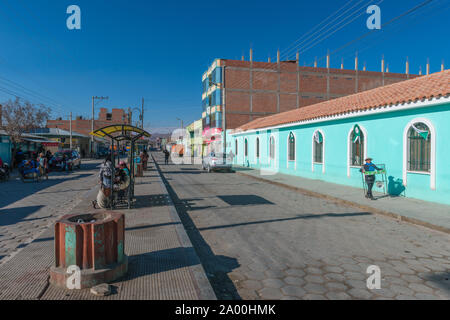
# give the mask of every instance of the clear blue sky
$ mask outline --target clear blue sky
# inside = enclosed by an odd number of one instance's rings
[[[283,52],[302,36],[345,5],[338,15],[355,6],[329,25],[335,30],[346,23],[351,22],[319,43],[315,42],[331,32],[326,28],[311,38],[312,47],[305,43],[307,49],[301,57],[301,63],[311,64],[316,56],[320,57],[367,32],[365,8],[370,4],[380,3],[383,24],[425,0],[356,0],[348,1],[326,0],[307,1],[297,0],[259,1],[239,0],[220,1],[82,0],[0,0],[0,89],[12,90],[35,102],[49,102],[42,97],[27,95],[22,87],[13,86],[6,80],[11,80],[52,100],[54,115],[67,118],[69,113],[90,117],[92,95],[110,96],[110,100],[96,107],[139,107],[142,96],[146,99],[146,125],[150,129],[179,126],[176,117],[182,118],[186,124],[201,117],[201,76],[215,58],[239,59],[244,52],[247,59],[250,46],[254,48],[254,59],[266,61],[269,55],[274,58],[278,47]],[[426,58],[431,58],[431,72],[439,71],[442,58],[450,66],[450,41],[448,41],[450,4],[448,0],[434,0],[427,6],[335,54],[331,59],[332,67],[339,67],[342,56],[346,67],[352,68],[354,53],[358,49],[361,63],[366,61],[368,70],[380,70],[380,58],[383,53],[392,72],[404,72],[406,55],[411,60],[411,73],[418,73],[420,64],[425,71]],[[72,4],[80,5],[82,29],[77,32],[66,28],[66,8]],[[9,94],[0,92],[0,102],[13,97]],[[289,57],[294,58],[295,49]]]

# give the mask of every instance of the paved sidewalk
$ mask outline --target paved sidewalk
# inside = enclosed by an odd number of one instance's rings
[[[271,175],[261,175],[260,170],[241,167],[233,167],[238,174],[245,175],[258,180],[281,186],[309,195],[337,202],[341,204],[353,206],[369,212],[389,216],[399,220],[419,225],[443,232],[450,233],[450,206],[433,203],[410,198],[400,197],[391,197],[378,193],[374,192],[375,201],[364,198],[362,189],[315,180],[278,173]]]
[[[149,162],[149,167],[143,178],[137,178],[135,189],[137,199],[135,208],[131,210],[121,210],[125,215],[126,226],[125,243],[125,252],[129,257],[129,271],[125,278],[113,283],[113,295],[106,297],[96,297],[87,290],[66,290],[57,288],[49,284],[49,269],[54,262],[53,225],[8,261],[0,266],[0,300],[32,299],[53,300],[102,300],[145,300],[176,299],[187,300],[208,299],[212,300],[216,298],[198,257],[188,238],[159,175],[153,163]],[[95,187],[83,194],[83,201],[72,210],[73,213],[81,212],[86,213],[92,212],[91,200],[95,199],[99,187]]]

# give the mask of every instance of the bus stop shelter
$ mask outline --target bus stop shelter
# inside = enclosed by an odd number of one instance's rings
[[[96,130],[90,133],[91,135],[102,138],[109,138],[111,141],[111,161],[114,167],[115,165],[115,157],[114,146],[118,147],[121,142],[125,142],[130,144],[130,151],[128,157],[128,162],[130,173],[130,181],[127,194],[127,204],[129,209],[131,208],[134,197],[134,189],[135,177],[134,166],[135,160],[134,156],[137,141],[145,137],[149,138],[152,136],[146,131],[137,127],[125,124],[117,124],[115,125],[110,125]],[[117,205],[114,201],[114,186],[115,176],[114,170],[111,179],[112,191],[110,196],[110,200],[111,210]],[[120,154],[118,151],[118,158],[120,158]]]

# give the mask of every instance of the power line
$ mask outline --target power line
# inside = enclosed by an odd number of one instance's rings
[[[329,33],[322,38],[317,40],[317,41],[310,43],[308,47],[303,47],[301,50],[302,53],[304,53],[315,46],[328,38],[332,35],[346,26],[357,19],[358,18],[366,13],[364,10],[363,12],[359,14],[349,21],[342,25],[337,28],[333,29],[333,31]],[[380,0],[376,5],[377,5],[381,4],[384,0]],[[345,19],[341,21],[345,21],[347,19]]]
[[[382,29],[396,21],[418,10],[432,2],[434,0],[427,0],[409,10],[390,20],[381,26]],[[348,42],[332,52],[331,51],[331,55],[336,53],[353,44],[363,39],[377,31],[378,30],[374,29]],[[324,57],[320,58],[323,59]]]
[[[372,47],[379,44],[379,42],[384,40],[388,37],[392,37],[396,33],[408,27],[408,28],[414,25],[425,22],[425,17],[429,17],[436,14],[441,13],[446,10],[450,9],[450,6],[445,1],[447,0],[441,0],[434,3],[427,7],[425,12],[416,11],[409,16],[411,21],[406,25],[406,21],[402,21],[398,20],[390,26],[394,28],[389,30],[389,31],[385,28],[381,29],[381,33],[377,33],[377,39],[371,39],[370,43],[366,44],[362,47],[358,47],[358,53],[363,52]],[[354,50],[348,50],[351,48],[349,46],[343,49],[344,52],[347,52],[343,55],[345,59],[346,58],[354,55]],[[439,1],[444,1],[447,7],[437,8],[437,7],[443,3]],[[413,18],[420,15],[420,19],[415,19]],[[320,57],[319,61],[323,60],[326,57]],[[388,32],[386,35],[385,32]],[[433,10],[436,8],[437,10]]]
[[[281,55],[283,57],[287,57],[289,53],[290,53],[294,50],[300,46],[313,36],[341,17],[349,11],[359,4],[365,0],[360,0],[360,1],[356,3],[345,11],[339,15],[315,32],[310,35],[305,39],[299,43],[294,47],[290,49],[286,53]],[[344,5],[344,7],[343,7],[336,12],[336,13],[340,11],[343,8],[349,3],[351,3],[351,1],[348,2],[348,3]],[[353,13],[349,15],[353,15]],[[359,11],[359,10],[360,9],[356,10]],[[334,15],[330,16],[331,17]],[[325,19],[326,20],[329,18]]]

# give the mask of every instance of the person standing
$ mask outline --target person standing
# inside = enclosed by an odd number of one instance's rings
[[[43,152],[41,153],[40,154],[38,159],[39,165],[40,175],[46,177],[46,180],[48,180],[48,163],[47,159],[44,154]]]
[[[101,186],[97,196],[97,199],[92,202],[94,209],[98,206],[101,208],[107,208],[110,204],[110,198],[113,186],[112,180],[112,176],[114,172],[114,167],[111,161],[111,155],[109,154],[105,159],[101,166],[99,174],[99,179]]]
[[[372,162],[373,158],[367,158],[366,160],[365,158],[365,163],[360,171],[364,173],[365,179],[368,189],[366,196],[366,198],[368,198],[372,200],[375,200],[373,196],[372,191],[375,181],[376,175],[376,171],[383,170],[379,168],[373,163]]]
[[[165,164],[168,165],[169,163],[169,158],[170,154],[168,150],[167,152],[166,148],[163,152],[164,152],[165,160]]]
[[[143,166],[143,170],[147,170],[147,165],[149,157],[149,156],[146,150],[144,149],[141,155],[141,161]]]

